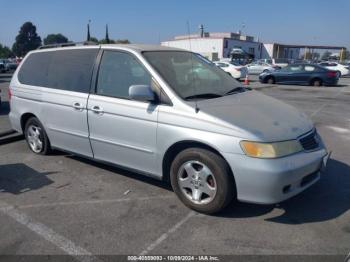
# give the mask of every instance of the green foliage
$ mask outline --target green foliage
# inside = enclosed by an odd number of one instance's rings
[[[0,58],[8,58],[13,57],[13,54],[9,47],[5,46],[4,47],[1,43],[0,46]]]
[[[99,41],[99,44],[115,44],[115,41],[110,39],[106,40],[108,39],[103,39]]]
[[[99,40],[95,37],[90,37],[90,40],[88,41],[92,42],[99,43]]]
[[[332,53],[329,51],[325,51],[322,56],[321,58],[324,60],[328,60]]]
[[[68,41],[68,38],[63,35],[59,33],[57,34],[51,34],[47,35],[47,37],[43,39],[44,45],[54,44],[65,43],[69,42]]]
[[[21,57],[25,56],[29,51],[36,49],[41,45],[41,39],[38,35],[36,31],[36,26],[34,25],[30,22],[25,22],[20,29],[19,34],[17,35],[15,43],[13,45],[12,50],[15,55]]]
[[[121,39],[115,40],[109,39],[109,42],[107,39],[103,39],[99,40],[97,38],[93,37],[91,37],[90,40],[91,41],[101,44],[130,44],[130,41],[127,39]]]
[[[131,42],[127,39],[119,39],[114,42],[117,44],[130,44]]]

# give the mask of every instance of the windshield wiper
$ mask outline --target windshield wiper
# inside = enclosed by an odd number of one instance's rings
[[[213,93],[205,93],[201,94],[197,94],[185,97],[184,99],[187,100],[195,99],[199,98],[197,99],[215,98],[222,97],[222,95]]]
[[[246,92],[244,91],[250,90],[252,89],[248,89],[244,87],[236,87],[230,90],[224,94],[225,96],[228,95],[239,93]]]

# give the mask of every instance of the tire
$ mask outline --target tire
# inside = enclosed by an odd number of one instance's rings
[[[227,162],[220,156],[208,150],[200,148],[189,148],[179,153],[172,162],[170,170],[170,176],[172,188],[181,201],[188,207],[201,213],[210,214],[217,213],[226,207],[236,195],[236,189],[233,176]],[[204,193],[209,191],[209,194]]]
[[[275,79],[272,77],[270,77],[265,81],[269,84],[275,84]]]
[[[45,130],[43,126],[40,122],[36,117],[32,117],[27,120],[27,121],[25,125],[24,134],[28,145],[30,150],[36,154],[47,155],[51,152],[51,146]]]
[[[318,79],[314,79],[311,81],[311,85],[317,87],[323,86],[322,85],[322,80]]]

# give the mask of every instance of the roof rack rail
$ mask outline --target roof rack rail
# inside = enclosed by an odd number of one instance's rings
[[[94,45],[98,45],[98,43],[90,41],[86,41],[82,42],[73,42],[61,43],[45,45],[39,46],[38,49],[44,49],[55,48],[62,47],[79,46]]]

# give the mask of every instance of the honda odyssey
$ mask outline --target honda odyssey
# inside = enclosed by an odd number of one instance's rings
[[[205,213],[214,213],[220,211],[234,199],[241,201],[264,204],[278,203],[301,192],[319,180],[321,170],[325,165],[329,155],[313,124],[307,116],[290,106],[263,94],[246,88],[214,64],[198,54],[178,49],[158,46],[128,45],[88,45],[40,49],[30,52],[25,58],[14,74],[9,89],[11,110],[10,119],[13,129],[24,134],[30,150],[37,154],[48,154],[51,149],[58,149],[117,166],[170,182],[174,191],[183,203],[194,210]]]

